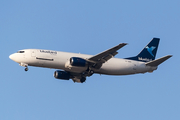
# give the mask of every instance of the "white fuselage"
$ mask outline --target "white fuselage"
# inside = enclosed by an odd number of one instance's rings
[[[23,66],[24,64],[30,66],[43,67],[47,68],[60,69],[76,73],[81,73],[84,69],[80,67],[78,67],[68,68],[66,65],[71,57],[79,57],[85,59],[92,57],[92,55],[79,54],[66,52],[54,51],[50,50],[32,49],[24,49],[26,50],[21,50],[25,52],[23,53],[15,53],[11,55],[10,56],[11,59]],[[140,73],[151,72],[157,69],[157,67],[153,67],[147,66],[146,67],[145,62],[136,61],[132,60],[115,58],[113,58],[104,63],[100,69],[93,69],[94,71],[94,73],[112,75],[124,75]]]

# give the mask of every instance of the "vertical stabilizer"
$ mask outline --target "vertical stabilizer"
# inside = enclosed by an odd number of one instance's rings
[[[153,38],[147,46],[145,46],[145,47],[138,55],[134,57],[126,58],[127,59],[139,61],[148,62],[154,60],[155,60],[156,54],[157,52],[160,39],[158,38]]]

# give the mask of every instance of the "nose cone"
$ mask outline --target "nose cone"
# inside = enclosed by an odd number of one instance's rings
[[[13,59],[13,55],[12,53],[9,57],[12,61]]]
[[[18,62],[17,56],[18,57],[15,52],[13,55],[12,53],[9,57],[10,59],[16,62]]]

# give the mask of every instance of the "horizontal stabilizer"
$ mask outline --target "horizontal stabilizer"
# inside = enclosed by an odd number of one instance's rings
[[[159,65],[171,57],[172,57],[172,55],[168,55],[166,56],[155,60],[145,63],[147,66],[158,66]]]

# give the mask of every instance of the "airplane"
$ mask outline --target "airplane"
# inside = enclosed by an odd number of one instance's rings
[[[171,57],[172,57],[172,55],[168,55],[164,57],[157,59],[155,59],[160,39],[161,38],[153,38],[137,56],[125,58],[123,59],[118,58],[114,58],[114,56],[118,54],[118,50],[128,44],[126,43],[122,43],[105,51],[93,56],[93,55],[80,54],[74,53],[56,51],[52,50],[34,49],[28,49],[20,50],[16,53],[10,55],[9,58],[14,61],[18,63],[20,64],[18,65],[25,67],[25,71],[28,71],[28,66],[42,67],[46,68],[59,69],[54,72],[54,77],[57,79],[67,80],[71,79],[75,82],[82,83],[86,81],[86,77],[91,77],[94,73],[98,74],[113,75],[127,75],[150,72],[151,73],[158,68],[159,65]]]

